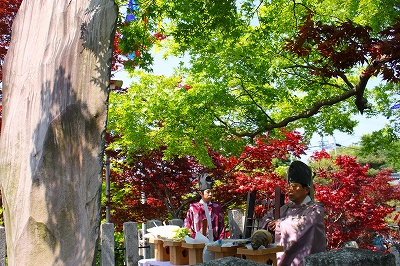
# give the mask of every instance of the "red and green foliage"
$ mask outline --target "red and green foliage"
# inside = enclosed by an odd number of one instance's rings
[[[275,186],[279,185],[283,188],[285,184],[284,171],[280,171],[278,165],[284,166],[289,162],[288,154],[295,156],[303,154],[306,147],[301,143],[302,139],[299,133],[293,132],[288,132],[283,139],[277,139],[267,136],[257,139],[253,146],[246,146],[242,154],[237,157],[226,158],[215,152],[209,152],[216,167],[210,170],[198,164],[191,158],[176,158],[169,162],[163,160],[163,152],[159,151],[145,156],[138,155],[130,165],[126,164],[119,160],[114,161],[111,177],[112,184],[111,195],[112,222],[116,223],[117,229],[121,227],[123,222],[130,220],[139,221],[151,219],[168,219],[174,217],[184,218],[187,207],[190,202],[196,200],[196,177],[198,173],[206,171],[213,174],[215,182],[215,199],[223,205],[226,211],[233,207],[244,207],[247,192],[257,190],[259,199],[273,199]],[[393,212],[393,207],[388,204],[390,200],[400,198],[400,187],[390,185],[391,178],[389,170],[383,170],[373,177],[367,176],[368,166],[362,166],[356,162],[356,157],[344,156],[339,156],[334,160],[327,152],[323,151],[314,154],[312,158],[313,169],[316,173],[315,182],[315,198],[325,204],[326,214],[326,225],[328,244],[329,249],[336,249],[342,247],[344,243],[350,240],[356,240],[362,248],[374,249],[371,242],[375,232],[389,232],[385,218]],[[146,199],[146,204],[142,204],[142,194]],[[256,209],[262,214],[265,209]]]
[[[376,37],[371,36],[372,28],[365,26],[358,25],[349,20],[340,24],[325,24],[320,21],[313,21],[311,12],[301,27],[299,27],[298,35],[292,40],[287,39],[287,44],[285,48],[300,57],[305,57],[309,58],[313,50],[319,55],[310,64],[310,72],[314,75],[326,77],[338,77],[346,74],[346,70],[358,64],[370,63],[370,67],[365,70],[363,75],[378,75],[381,70],[383,80],[391,82],[398,82],[400,79],[400,64],[399,66],[400,54],[398,51],[400,47],[400,39],[398,38],[400,31],[400,19],[397,19],[395,24],[378,33]]]
[[[302,137],[298,132],[287,132],[281,140],[268,136],[256,139],[254,146],[247,146],[242,154],[238,157],[225,158],[216,152],[209,151],[215,167],[210,169],[200,165],[191,157],[176,157],[171,161],[163,161],[163,151],[157,151],[144,155],[139,155],[135,158],[130,158],[132,163],[125,163],[122,157],[118,157],[113,153],[111,177],[111,199],[110,208],[112,212],[112,220],[120,230],[122,223],[129,220],[140,221],[154,219],[166,220],[170,218],[185,218],[188,204],[199,199],[196,192],[197,174],[204,172],[212,174],[215,184],[215,191],[214,198],[221,203],[226,211],[233,206],[244,206],[248,191],[257,190],[262,198],[273,198],[275,185],[284,185],[284,178],[275,172],[275,165],[274,160],[288,161],[288,153],[298,156],[304,153],[306,146],[301,143]],[[142,196],[146,197],[146,203],[142,205]]]
[[[124,65],[124,64],[127,60],[123,55],[122,51],[119,47],[119,43],[121,39],[122,35],[118,32],[116,32],[114,38],[114,47],[112,59],[112,73],[113,73],[122,69]]]
[[[389,200],[398,199],[400,195],[399,187],[390,184],[391,179],[391,171],[387,170],[381,170],[377,175],[372,177],[367,175],[368,166],[362,166],[356,162],[356,157],[340,155],[335,159],[331,157],[327,152],[318,152],[313,155],[313,169],[317,174],[315,180],[315,198],[325,204],[325,222],[329,249],[336,249],[342,247],[344,243],[350,240],[355,240],[363,248],[373,249],[372,243],[372,239],[377,231],[381,232],[385,232],[389,231],[385,218],[389,214],[393,213],[393,207],[388,204]]]
[[[125,163],[121,157],[111,161],[112,169],[110,176],[111,186],[111,201],[110,205],[111,213],[111,222],[116,223],[117,229],[122,229],[123,222],[130,221],[140,221],[152,219],[157,219],[166,220],[170,218],[178,217],[182,218],[183,209],[187,204],[196,199],[194,196],[189,194],[194,191],[194,179],[204,168],[197,164],[192,158],[186,157],[179,158],[177,157],[170,161],[163,160],[163,151],[156,151],[143,155],[138,154],[135,158],[131,158],[131,163]]]
[[[222,180],[223,182],[218,190],[230,192],[225,194],[241,195],[242,205],[248,192],[257,191],[258,199],[272,199],[275,195],[275,186],[279,186],[284,187],[285,180],[284,176],[276,171],[279,164],[283,165],[290,160],[289,153],[296,157],[305,154],[306,146],[302,144],[303,138],[298,132],[286,132],[282,130],[283,138],[275,138],[267,135],[256,139],[254,145],[245,147],[241,155],[237,157],[233,156],[229,158],[224,158],[223,163],[225,170],[225,174]]]

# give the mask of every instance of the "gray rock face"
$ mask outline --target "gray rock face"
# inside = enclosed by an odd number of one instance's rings
[[[0,142],[0,176],[7,240],[8,265],[92,265],[96,249],[96,242],[99,237],[101,181],[103,146],[107,112],[108,91],[114,30],[117,16],[117,8],[113,0],[24,0],[13,26],[11,45],[4,64],[3,95],[3,125]]]
[[[396,264],[394,265],[399,266],[400,266],[400,244],[396,244],[391,247],[390,248],[390,253],[394,255],[395,257]]]
[[[236,257],[224,257],[224,258],[213,260],[199,264],[194,265],[197,266],[240,266],[266,266],[266,264],[262,264],[255,262],[247,260],[240,259]]]
[[[392,254],[361,249],[355,248],[342,248],[342,249],[325,252],[318,253],[305,257],[304,264],[306,266],[356,266],[360,265],[365,266],[395,266],[395,256]]]

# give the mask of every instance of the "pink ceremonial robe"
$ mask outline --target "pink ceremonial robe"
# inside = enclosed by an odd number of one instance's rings
[[[326,251],[326,239],[324,223],[324,207],[323,203],[312,201],[308,196],[302,204],[298,205],[291,202],[281,207],[281,217],[276,224],[275,235],[275,242],[284,247],[284,252],[277,253],[278,265],[281,266],[301,266],[305,257],[311,254]]]
[[[202,232],[202,223],[203,219],[206,219],[206,215],[204,209],[203,201],[201,200],[200,202],[194,203],[190,205],[184,224],[184,226],[190,230],[193,238],[195,238],[196,232]],[[225,234],[224,217],[222,208],[220,204],[216,203],[209,203],[208,207],[208,211],[210,215],[213,232],[213,240],[215,241],[224,238]],[[208,227],[207,231],[206,238],[208,235]]]

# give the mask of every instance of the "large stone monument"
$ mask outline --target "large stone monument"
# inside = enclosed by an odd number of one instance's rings
[[[107,107],[113,39],[118,10],[113,0],[24,0],[14,22],[11,43],[4,65],[3,94],[3,120],[0,144],[0,180],[2,193],[7,243],[8,265],[92,265],[97,247],[97,241],[99,236],[103,146],[107,114]]]

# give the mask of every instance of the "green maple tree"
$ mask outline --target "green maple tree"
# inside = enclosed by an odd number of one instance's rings
[[[130,112],[140,113],[145,110],[146,118],[134,115],[139,120],[140,128],[146,127],[150,135],[156,136],[150,145],[163,145],[167,147],[166,154],[190,154],[209,164],[206,146],[233,154],[262,134],[283,127],[293,130],[301,127],[308,139],[313,133],[330,134],[337,130],[350,134],[358,123],[353,117],[360,112],[369,117],[379,113],[387,115],[397,96],[399,73],[398,35],[399,27],[399,6],[393,1],[294,1],[257,2],[253,1],[159,1],[137,1],[137,9],[130,11],[137,18],[126,24],[122,17],[120,29],[124,36],[121,40],[122,53],[135,55],[126,65],[127,70],[136,78],[130,89],[137,99]],[[166,51],[165,55],[186,56],[191,63],[179,67],[170,81],[165,77],[156,77],[139,72],[138,67],[150,72],[152,60],[150,51],[156,45],[162,45]],[[373,87],[367,86],[373,77],[378,77],[386,82]],[[144,130],[137,130],[138,136],[130,135],[136,139],[142,139]],[[186,90],[179,91],[176,85],[184,83]],[[154,126],[157,120],[162,122],[162,127]],[[121,6],[129,2],[120,1]]]

